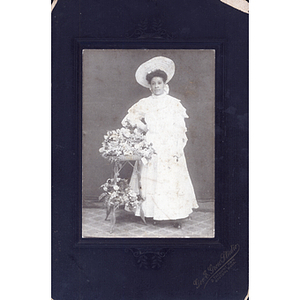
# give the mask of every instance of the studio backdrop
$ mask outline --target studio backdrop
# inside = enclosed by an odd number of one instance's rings
[[[170,90],[169,95],[181,100],[182,105],[186,108],[189,117],[186,122],[188,142],[185,148],[185,152],[188,168],[195,192],[198,201],[214,201],[214,156],[215,124],[214,120],[215,102],[215,50],[211,49],[195,50],[142,50],[132,49],[128,50],[102,49],[84,49],[82,55],[82,169],[82,189],[83,201],[97,199],[101,193],[100,187],[106,180],[112,176],[112,166],[110,162],[102,157],[99,151],[105,135],[108,130],[113,130],[122,127],[121,122],[130,107],[140,99],[150,95],[150,91],[137,83],[135,77],[135,71],[143,62],[157,56],[165,56],[173,60],[175,64],[175,74],[169,84]],[[130,178],[131,168],[123,170],[123,177]]]

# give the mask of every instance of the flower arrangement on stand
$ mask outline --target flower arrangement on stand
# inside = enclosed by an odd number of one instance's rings
[[[104,135],[104,141],[102,142],[102,146],[99,150],[103,157],[111,161],[126,159],[127,156],[129,161],[130,157],[143,159],[145,163],[145,159],[147,160],[151,159],[152,155],[155,154],[155,150],[153,149],[152,144],[146,141],[144,132],[136,128],[131,127],[128,125],[127,127],[123,127],[120,129],[112,130],[108,131],[106,135]]]
[[[104,137],[104,141],[102,142],[102,146],[99,150],[103,157],[114,163],[114,178],[109,178],[101,187],[104,192],[100,195],[99,200],[103,200],[104,199],[106,207],[106,220],[110,214],[111,216],[111,227],[110,231],[112,234],[116,219],[115,212],[120,206],[124,206],[125,209],[134,212],[138,209],[140,211],[140,215],[144,223],[146,223],[142,208],[142,202],[145,200],[138,194],[131,189],[126,179],[119,178],[119,173],[123,166],[122,163],[130,161],[136,161],[135,167],[138,167],[140,161],[145,164],[150,160],[155,151],[150,143],[145,140],[145,133],[137,128],[130,127],[128,123],[128,126],[113,130],[108,131]]]
[[[106,220],[111,213],[111,232],[112,232],[116,221],[115,216],[115,210],[122,206],[128,211],[135,212],[138,208],[140,211],[141,217],[144,223],[146,223],[141,206],[141,205],[144,200],[142,197],[131,189],[126,179],[117,178],[107,179],[106,184],[100,185],[104,192],[99,196],[99,200],[104,200],[106,205]]]

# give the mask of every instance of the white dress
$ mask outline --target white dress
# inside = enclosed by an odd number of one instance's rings
[[[188,217],[192,213],[192,209],[198,207],[194,191],[187,167],[184,152],[184,148],[187,142],[186,129],[184,118],[188,118],[185,108],[181,105],[180,100],[166,94],[158,96],[152,95],[139,101],[129,109],[127,116],[122,121],[123,126],[127,122],[134,126],[139,126],[141,119],[147,124],[146,140],[152,144],[156,154],[149,160],[147,164],[141,164],[140,173],[141,190],[139,191],[145,200],[142,205],[142,207],[145,217],[151,217],[155,220],[174,220]],[[138,193],[138,176],[134,170],[130,182],[130,186]],[[136,211],[136,215],[140,215],[140,211]]]

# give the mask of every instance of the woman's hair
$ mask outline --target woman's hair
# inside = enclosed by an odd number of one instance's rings
[[[167,78],[167,74],[163,71],[159,69],[156,70],[151,72],[146,75],[146,80],[147,80],[149,84],[151,84],[151,80],[155,77],[159,77],[163,79],[164,83],[166,82]]]

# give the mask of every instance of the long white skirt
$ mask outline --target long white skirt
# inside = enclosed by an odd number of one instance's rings
[[[131,188],[142,196],[145,200],[142,204],[142,209],[144,213],[145,217],[151,217],[156,220],[173,220],[187,218],[192,212],[194,208],[198,208],[198,206],[190,177],[188,171],[184,154],[177,160],[173,157],[161,155],[154,155],[150,161],[145,165],[139,162],[139,168],[134,168],[130,183]],[[140,172],[140,179],[141,187],[139,190],[138,181],[138,172]],[[140,217],[140,212],[138,209],[135,214]]]

